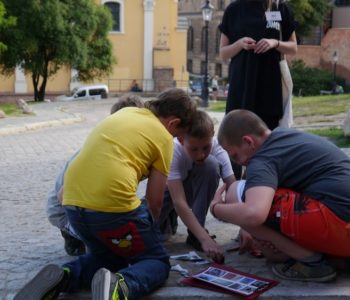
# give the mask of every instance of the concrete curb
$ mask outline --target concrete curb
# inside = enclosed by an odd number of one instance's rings
[[[25,124],[21,126],[11,126],[3,128],[0,128],[0,136],[10,135],[15,134],[22,133],[27,131],[31,131],[44,128],[51,127],[68,125],[81,122],[85,120],[86,119],[80,115],[82,114],[74,114],[75,116],[70,118],[66,118],[54,120],[44,121]]]

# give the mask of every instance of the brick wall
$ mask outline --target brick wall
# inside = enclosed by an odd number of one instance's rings
[[[323,38],[320,46],[299,45],[297,54],[293,56],[288,56],[288,61],[299,59],[303,60],[307,66],[325,69],[332,71],[334,66],[333,61],[332,62],[334,52],[336,51],[338,56],[338,60],[336,68],[336,74],[344,78],[348,87],[350,86],[350,28],[333,28],[328,30],[326,34]]]

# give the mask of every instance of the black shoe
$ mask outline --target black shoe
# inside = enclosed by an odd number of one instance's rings
[[[30,281],[15,295],[14,300],[48,300],[57,299],[58,295],[62,292],[66,291],[68,285],[69,277],[69,271],[60,267],[56,265],[50,264],[41,269],[37,275]]]
[[[61,230],[61,234],[65,241],[64,248],[67,254],[73,256],[77,256],[85,254],[86,250],[85,248],[85,244],[80,240],[76,238]]]

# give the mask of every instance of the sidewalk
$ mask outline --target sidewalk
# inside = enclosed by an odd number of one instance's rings
[[[96,122],[103,116],[108,114],[109,108],[116,99],[108,99],[103,101],[65,102],[39,103],[33,106],[35,116],[17,117],[0,119],[0,136],[14,135],[28,131],[39,130],[43,128],[62,126],[62,130],[69,130],[69,126],[78,123],[84,123],[87,111],[93,111]],[[327,284],[307,283],[286,281],[280,280],[280,284],[262,295],[261,298],[274,300],[281,299],[306,299],[310,300],[323,299],[350,299],[350,274],[340,274],[335,282]],[[214,299],[232,299],[231,296],[196,288],[184,287],[179,283],[182,277],[179,273],[172,271],[168,280],[164,286],[153,293],[147,299]],[[224,263],[239,270],[272,279],[279,280],[271,271],[271,266],[263,259],[255,258],[248,254],[240,255],[236,252],[228,252]],[[211,234],[216,234],[217,242],[225,249],[229,248],[237,234],[238,230],[236,226],[218,221],[208,214],[206,225]],[[184,225],[180,222],[177,234],[170,239],[165,245],[171,255],[183,254],[193,250],[185,244],[187,233]],[[180,264],[184,268],[188,269],[191,274],[204,269],[208,265],[197,265],[193,263],[171,260],[172,265]],[[71,300],[90,299],[90,292],[82,292],[78,294],[66,296],[62,298]],[[213,118],[217,129],[225,113],[208,112]],[[204,258],[204,254],[197,252]],[[3,288],[0,281],[0,290]]]
[[[35,115],[28,115],[17,117],[7,117],[3,119],[0,119],[0,135],[6,135],[20,133],[27,131],[48,127],[67,125],[84,121],[82,114],[78,113],[70,112],[69,107],[73,105],[65,102],[42,102],[44,103],[39,103],[32,106]]]

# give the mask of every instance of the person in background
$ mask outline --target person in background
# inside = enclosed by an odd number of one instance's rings
[[[173,152],[173,137],[182,136],[190,127],[197,107],[184,90],[174,88],[162,92],[156,99],[148,101],[145,108],[129,107],[120,110],[101,121],[88,136],[80,152],[70,164],[64,177],[63,202],[70,224],[89,249],[89,252],[61,266],[51,264],[46,266],[26,285],[14,296],[16,300],[25,299],[34,294],[40,299],[45,297],[56,298],[60,292],[72,292],[82,288],[92,288],[92,300],[123,299],[140,299],[164,283],[170,271],[169,257],[161,243],[158,222]],[[146,201],[141,202],[136,193],[139,183],[144,177],[148,177],[146,192]]]
[[[142,92],[142,89],[141,89],[135,79],[134,81],[133,79],[130,90],[132,92]]]
[[[56,179],[55,185],[52,190],[50,190],[48,195],[46,211],[48,219],[51,224],[59,229],[64,240],[64,248],[67,254],[73,256],[77,256],[85,253],[86,247],[74,230],[69,221],[64,208],[62,205],[62,200],[61,198],[64,179],[64,175],[70,163],[80,151],[77,151],[65,164],[58,175]],[[125,94],[119,98],[117,102],[111,107],[110,114],[112,114],[123,108],[132,106],[137,107],[144,107],[144,103],[141,97],[131,94]]]
[[[335,267],[328,262],[329,257],[350,261],[350,187],[348,183],[350,176],[350,159],[345,153],[324,138],[293,129],[279,128],[271,131],[258,115],[248,110],[234,110],[227,114],[221,124],[218,134],[219,143],[236,163],[247,166],[247,176],[241,203],[223,203],[221,196],[225,189],[225,184],[217,190],[210,208],[212,214],[218,219],[238,225],[258,241],[270,246],[285,255],[286,260],[274,264],[272,269],[275,274],[283,279],[319,282],[327,282],[333,280],[337,275]]]
[[[279,1],[278,8],[274,0],[237,0],[229,4],[225,10],[219,29],[221,33],[220,44],[220,57],[224,60],[230,60],[228,81],[229,85],[226,104],[226,114],[234,109],[246,109],[252,111],[262,118],[271,130],[277,127],[283,115],[283,106],[280,63],[281,55],[290,54],[295,54],[297,50],[297,45],[295,31],[295,23],[293,14],[286,1]],[[240,166],[233,164],[233,169],[237,179],[244,178],[244,173]],[[270,8],[277,13],[273,14],[269,12]]]
[[[219,28],[221,32],[220,49],[220,55],[223,60],[230,60],[229,73],[229,87],[226,108],[226,114],[234,109],[246,109],[254,112],[266,123],[271,130],[277,127],[283,114],[281,76],[279,62],[283,54],[295,54],[297,50],[297,45],[295,31],[295,21],[291,10],[286,1],[279,1],[278,8],[274,0],[263,0],[259,1],[249,0],[238,0],[233,2],[226,8]],[[274,14],[269,13],[270,6]]]
[[[212,99],[214,102],[218,100],[217,99],[219,91],[219,86],[218,79],[219,79],[217,75],[215,75],[212,79],[211,83],[212,91]]]

